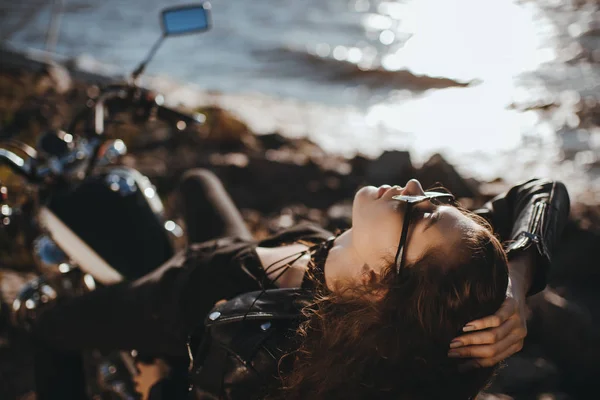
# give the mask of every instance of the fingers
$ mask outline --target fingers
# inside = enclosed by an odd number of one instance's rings
[[[510,316],[517,312],[517,302],[513,298],[507,297],[500,308],[495,314],[467,323],[463,330],[465,332],[467,332],[485,329],[498,327],[504,322],[510,318]]]
[[[512,333],[496,343],[485,345],[474,345],[451,349],[448,354],[449,357],[456,358],[472,358],[476,359],[477,363],[482,366],[490,366],[522,349],[523,343],[523,338]]]
[[[466,346],[474,345],[493,344],[500,341],[510,334],[514,330],[518,330],[520,324],[518,320],[510,318],[498,327],[459,336],[453,340],[450,345],[450,349]]]
[[[495,365],[504,360],[508,358],[522,349],[523,345],[523,341],[522,340],[516,343],[515,343],[503,352],[491,358],[487,359],[479,360],[478,362],[480,366],[485,367],[489,367]]]
[[[509,297],[504,302],[498,311],[493,315],[470,322],[462,330],[466,332],[473,331],[455,338],[450,345],[449,357],[458,358],[472,358],[460,365],[460,369],[472,367],[486,367],[494,365],[522,349],[527,332],[527,328],[519,310],[517,301]]]
[[[508,358],[514,354],[521,350],[523,344],[515,343],[501,353],[494,356],[490,358],[476,359],[470,360],[465,362],[459,366],[459,370],[463,371],[470,368],[486,367],[490,367],[495,365]]]

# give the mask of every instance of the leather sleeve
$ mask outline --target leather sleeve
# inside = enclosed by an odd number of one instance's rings
[[[534,244],[537,251],[532,280],[528,295],[534,294],[544,289],[548,270],[569,215],[570,201],[568,193],[563,183],[546,179],[533,179],[512,187],[508,192],[499,195],[485,204],[484,208],[474,211],[489,221],[505,246],[509,260]]]

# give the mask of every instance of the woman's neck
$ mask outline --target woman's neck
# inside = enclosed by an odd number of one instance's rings
[[[335,239],[334,244],[329,253],[325,263],[325,279],[327,287],[331,290],[333,290],[341,285],[343,286],[351,282],[356,282],[357,278],[359,281],[364,270],[364,265],[353,246],[352,229],[350,228]]]
[[[352,244],[352,229],[349,229],[336,238],[333,245],[329,252],[324,265],[325,282],[327,287],[332,290],[341,285],[346,285],[350,282],[355,282],[360,279],[365,270],[364,264],[359,257]],[[293,256],[309,248],[303,244],[293,244],[274,248],[257,247],[256,251],[264,268],[268,269],[267,274],[272,280],[280,274],[271,272],[293,260]],[[279,287],[300,287],[305,274],[310,256],[306,255],[297,260],[279,277],[275,283]]]

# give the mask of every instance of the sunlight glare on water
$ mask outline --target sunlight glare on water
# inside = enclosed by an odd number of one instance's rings
[[[541,16],[536,13],[537,8],[527,3],[518,4],[508,1],[455,0],[451,1],[422,0],[410,2],[400,9],[379,6],[384,13],[401,18],[400,29],[411,37],[403,48],[384,57],[383,64],[387,69],[394,70],[406,68],[417,74],[445,77],[463,81],[498,79],[506,79],[527,70],[534,70],[542,63],[550,61],[555,57],[549,48],[543,48],[542,38],[538,34]]]
[[[388,144],[398,148],[406,146],[420,154],[441,150],[448,151],[454,154],[479,151],[492,153],[513,148],[519,144],[523,133],[532,131],[538,121],[532,112],[518,112],[507,109],[516,91],[514,78],[524,72],[534,70],[542,64],[553,60],[555,55],[550,44],[542,42],[546,36],[539,35],[539,30],[547,27],[534,5],[500,1],[461,0],[451,1],[421,0],[406,4],[382,3],[378,9],[382,14],[391,18],[401,18],[400,30],[411,37],[404,46],[382,58],[382,67],[393,70],[407,69],[415,74],[450,78],[463,82],[473,82],[469,87],[430,90],[408,102],[403,98],[396,100],[393,96],[385,101],[370,107],[365,118],[371,126],[384,127],[398,132],[395,138],[388,138]],[[403,132],[413,133],[408,138]]]

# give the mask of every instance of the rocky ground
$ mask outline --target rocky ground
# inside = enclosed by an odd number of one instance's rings
[[[309,140],[284,138],[281,134],[256,135],[242,122],[215,106],[193,111],[206,115],[206,123],[200,127],[185,127],[182,131],[161,122],[140,122],[126,115],[114,116],[119,121],[106,134],[125,140],[131,153],[122,161],[138,169],[152,180],[165,202],[170,217],[178,218],[175,188],[182,173],[192,167],[208,167],[220,177],[257,237],[262,237],[301,220],[315,221],[332,230],[347,227],[350,221],[350,201],[357,188],[366,183],[377,185],[392,182],[403,183],[415,176],[427,187],[440,182],[458,196],[464,206],[474,209],[509,186],[504,181],[480,182],[462,178],[441,155],[436,155],[419,168],[413,167],[409,153],[400,151],[388,152],[373,160],[358,156],[350,160],[327,154]],[[527,343],[522,352],[508,360],[492,386],[481,398],[551,399],[597,398],[598,394],[593,378],[600,372],[600,298],[596,288],[600,280],[600,205],[583,205],[573,199],[572,219],[567,227],[562,245],[554,261],[548,289],[530,299],[531,313]],[[0,64],[0,128],[33,145],[40,133],[48,129],[64,127],[88,96],[98,91],[94,83],[102,83],[103,79],[31,61],[14,54],[9,57],[3,54]],[[0,232],[0,288],[2,301],[0,329],[0,399],[32,399],[31,351],[27,338],[15,331],[7,322],[7,306],[25,281],[36,275],[32,263],[22,245],[23,239],[12,232]],[[12,202],[18,206],[23,194],[22,182],[8,171],[0,168],[0,180],[9,186]]]

